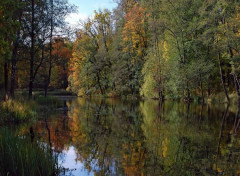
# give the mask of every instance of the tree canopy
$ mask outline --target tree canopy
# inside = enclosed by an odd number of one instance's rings
[[[4,0],[0,2],[0,55],[1,71],[0,86],[5,88],[7,94],[9,85],[11,82],[11,94],[14,95],[14,88],[28,88],[30,97],[33,88],[44,88],[47,95],[48,88],[64,88],[81,96],[103,95],[112,97],[132,95],[158,99],[171,98],[183,98],[188,101],[194,98],[204,101],[204,97],[208,98],[215,94],[223,94],[228,103],[230,94],[240,96],[240,85],[239,81],[240,73],[239,47],[240,39],[240,11],[240,2],[233,0],[229,1],[225,0],[123,0],[117,1],[118,5],[112,12],[107,9],[95,11],[93,16],[84,21],[76,32],[76,39],[61,36],[66,27],[63,19],[75,9],[65,1],[56,0],[40,1],[20,1]]]

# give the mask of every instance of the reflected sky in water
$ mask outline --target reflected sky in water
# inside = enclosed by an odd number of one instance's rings
[[[80,161],[76,160],[77,157],[75,149],[73,146],[71,146],[67,149],[69,150],[63,150],[62,152],[64,156],[63,158],[59,158],[59,163],[61,163],[62,167],[70,169],[63,173],[60,175],[79,175],[94,176],[94,173],[92,172],[87,172],[89,171],[85,169],[84,165]]]
[[[67,169],[60,174],[65,175],[140,175],[240,175],[240,132],[239,127],[240,123],[239,112],[236,107],[228,107],[224,105],[213,106],[209,105],[189,104],[173,102],[166,102],[161,104],[157,101],[127,101],[111,99],[97,99],[93,100],[87,99],[78,98],[64,103],[68,108],[68,111],[62,111],[51,115],[47,121],[39,121],[32,125],[35,133],[38,134],[37,140],[44,142],[52,146],[59,155],[59,165]],[[24,135],[24,128],[30,128],[25,127],[19,130]],[[49,130],[45,129],[48,125]]]

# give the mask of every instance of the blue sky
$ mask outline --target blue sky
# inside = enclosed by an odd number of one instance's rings
[[[66,19],[66,21],[70,23],[70,25],[71,25],[75,26],[79,20],[85,20],[87,17],[92,15],[94,11],[95,10],[107,8],[108,9],[113,9],[117,4],[112,1],[114,0],[69,0],[69,3],[72,4],[76,5],[78,8],[78,13],[73,13],[69,15]]]

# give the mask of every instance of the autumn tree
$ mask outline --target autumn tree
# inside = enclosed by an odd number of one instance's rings
[[[54,87],[55,88],[62,88],[66,89],[68,85],[67,79],[68,77],[68,64],[72,55],[72,53],[71,42],[66,39],[58,37],[53,39],[53,43],[52,45],[53,49],[52,54],[53,55],[52,62],[52,80],[50,86]]]
[[[83,24],[84,29],[80,30],[77,35],[77,41],[75,42],[72,62],[78,62],[78,66],[76,69],[76,65],[72,67],[73,72],[72,73],[70,82],[75,79],[73,76],[75,71],[76,72],[80,71],[81,83],[78,85],[82,88],[77,92],[82,95],[87,94],[91,94],[98,91],[103,95],[109,89],[111,85],[109,79],[109,71],[112,65],[110,57],[109,52],[111,48],[112,38],[111,13],[107,10],[96,12],[95,11],[95,15],[93,19],[89,19],[85,24]],[[72,87],[74,83],[70,86]]]
[[[148,16],[145,12],[143,7],[141,7],[138,3],[133,6],[132,10],[127,13],[125,17],[126,21],[122,32],[123,38],[122,37],[123,52],[126,56],[127,62],[128,76],[128,80],[127,85],[130,89],[131,93],[134,94],[138,93],[141,86],[142,77],[141,74],[142,69],[144,62],[144,56],[146,55],[146,51],[148,46],[148,36],[147,31],[148,33],[147,16]]]

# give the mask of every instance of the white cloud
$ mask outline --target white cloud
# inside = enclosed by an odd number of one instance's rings
[[[87,19],[88,17],[88,15],[83,13],[72,13],[68,15],[65,20],[67,21],[65,22],[68,22],[70,26],[77,26],[80,21],[83,21]]]

